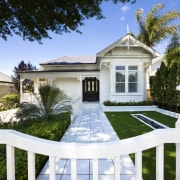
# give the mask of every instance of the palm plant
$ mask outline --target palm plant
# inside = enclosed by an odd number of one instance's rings
[[[63,91],[58,88],[55,88],[48,85],[44,85],[46,86],[41,86],[39,89],[39,95],[41,96],[36,96],[38,95],[34,94],[37,100],[37,103],[33,103],[25,102],[21,103],[20,107],[21,109],[21,115],[23,119],[28,119],[45,118],[43,117],[51,118],[55,115],[57,115],[61,113],[69,112],[70,113],[72,112],[71,101],[64,93]]]
[[[180,12],[175,10],[169,11],[163,14],[161,14],[158,12],[164,8],[164,5],[162,4],[155,4],[145,18],[143,15],[143,9],[138,9],[136,12],[136,18],[139,25],[140,31],[139,35],[137,37],[140,41],[147,45],[147,46],[152,47],[154,46],[161,41],[177,32],[180,28],[180,25],[173,25],[170,23],[174,20],[179,18],[180,16]]]
[[[167,47],[166,52],[166,61],[168,65],[168,66],[172,66],[174,63],[178,63],[177,64],[180,68],[180,35],[178,34],[174,34],[174,37],[173,35]]]

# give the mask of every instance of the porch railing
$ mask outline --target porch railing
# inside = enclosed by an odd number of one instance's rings
[[[164,180],[164,143],[176,143],[176,180],[180,180],[180,117],[176,128],[162,129],[155,130],[149,133],[135,137],[123,140],[111,142],[86,144],[76,143],[55,142],[34,137],[12,130],[0,130],[0,144],[6,144],[7,167],[7,180],[15,180],[15,171],[14,148],[16,147],[20,149],[26,150],[28,155],[28,180],[35,180],[35,155],[36,153],[45,155],[49,156],[50,178],[52,180],[56,179],[55,166],[55,158],[66,158],[71,159],[71,180],[77,180],[77,159],[93,159],[93,180],[98,180],[98,159],[103,158],[111,157],[114,159],[115,179],[120,180],[120,155],[135,153],[135,166],[136,172],[135,176],[137,180],[142,180],[142,151],[149,149],[156,146],[156,180]]]

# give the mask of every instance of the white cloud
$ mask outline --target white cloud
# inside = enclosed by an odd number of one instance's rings
[[[123,6],[121,9],[122,12],[126,12],[130,9],[129,6]]]

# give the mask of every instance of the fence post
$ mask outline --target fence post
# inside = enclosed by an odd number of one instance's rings
[[[180,168],[180,143],[177,143],[176,146],[176,180],[180,180],[180,170],[179,172]],[[179,117],[176,123],[175,127],[180,129],[180,114]]]
[[[7,165],[7,179],[10,180],[15,180],[15,160],[14,151],[14,147],[12,146],[7,144],[6,147]]]

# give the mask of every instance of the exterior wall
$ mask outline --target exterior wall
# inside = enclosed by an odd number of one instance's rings
[[[0,84],[0,97],[4,96],[10,93],[11,93],[11,85],[10,85],[6,84],[8,85],[4,84],[5,85],[1,84],[3,85]]]
[[[111,85],[110,76],[110,67],[106,66],[102,66],[100,76],[100,101],[102,104],[105,100],[106,101],[110,99],[110,92],[111,88],[110,90]]]
[[[60,78],[56,79],[54,83],[55,83],[55,86],[64,91],[68,97],[72,98],[74,98],[72,99],[77,98],[82,96],[82,85],[81,81],[76,78],[72,78],[68,77],[70,78],[63,77],[65,78]]]
[[[1,97],[8,94],[12,92],[13,88],[11,87],[13,87],[11,77],[10,77],[7,75],[0,72],[0,97]]]

